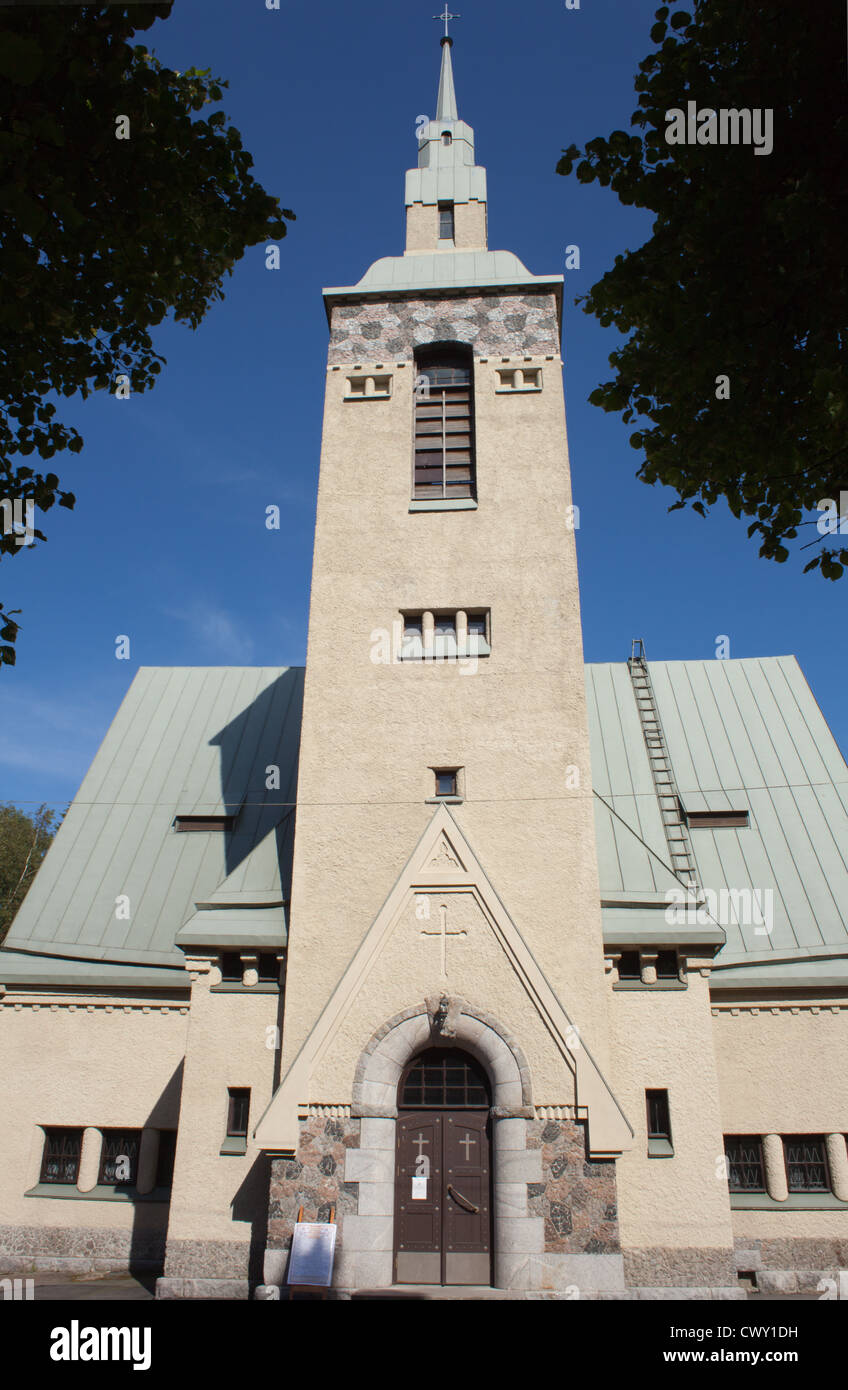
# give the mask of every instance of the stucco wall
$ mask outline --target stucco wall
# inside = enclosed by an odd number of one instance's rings
[[[713,1004],[713,1026],[721,1102],[722,1125],[725,1133],[824,1133],[848,1131],[848,1005],[844,1002],[786,1000],[761,1003]]]
[[[574,538],[566,523],[570,496],[560,361],[533,357],[544,373],[541,393],[498,394],[495,361],[481,361],[491,337],[530,348],[531,320],[556,328],[553,296],[522,297],[436,303],[388,306],[408,326],[391,369],[393,394],[386,400],[346,401],[344,371],[328,372],[299,781],[283,1070],[295,1055],[409,857],[435,809],[425,804],[427,768],[456,765],[465,768],[465,803],[451,808],[507,909],[601,1065],[606,1053],[606,1016]],[[409,344],[441,336],[444,330],[474,344],[478,504],[476,511],[410,512],[413,382]],[[375,629],[390,632],[402,609],[452,609],[490,607],[493,652],[466,675],[458,662],[385,664],[372,660]],[[407,992],[393,979],[362,1003],[362,1022],[346,1046],[351,1053],[390,1011],[443,985],[436,960],[424,974],[410,956]],[[467,994],[481,1008],[520,1009],[486,993],[503,987],[469,956]],[[348,316],[331,357],[351,361],[354,322]],[[519,1018],[506,1016],[504,1023],[518,1031]],[[545,1066],[541,1050],[531,1064]]]
[[[259,1260],[267,1226],[269,1164],[249,1138],[245,1155],[221,1154],[227,1127],[228,1087],[251,1089],[249,1134],[271,1097],[276,1054],[274,1047],[280,996],[275,993],[214,993],[210,988],[222,980],[219,968],[201,960],[192,960],[192,998],[187,1044],[180,1131],[178,1138],[165,1273],[169,1279],[247,1279],[250,1259]]]
[[[2,1213],[0,1235],[0,1265],[6,1257],[41,1263],[52,1255],[58,1260],[124,1265],[130,1257],[134,1241],[148,1251],[162,1242],[168,1209],[163,1205],[58,1197],[25,1197],[25,1193],[39,1182],[44,1142],[43,1127],[176,1128],[179,1114],[181,1071],[187,1024],[187,1007],[119,996],[103,997],[7,993],[0,1005],[0,1109],[5,1119],[0,1131],[0,1173],[2,1177]]]
[[[723,1140],[707,981],[698,971],[690,971],[686,991],[613,991],[610,985],[610,1011],[613,1046],[612,1084],[636,1132],[636,1144],[617,1163],[621,1240],[630,1284],[718,1286],[733,1284],[735,1277],[731,1255],[733,1238],[726,1183],[721,1165]],[[646,1089],[668,1089],[673,1157],[648,1157]]]

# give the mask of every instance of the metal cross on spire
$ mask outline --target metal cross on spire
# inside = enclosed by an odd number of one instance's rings
[[[445,3],[444,13],[438,16],[433,16],[434,19],[444,22],[445,28],[445,37],[449,37],[449,28],[448,30],[449,21],[458,19],[462,16],[458,14],[453,14],[449,12],[448,4]]]

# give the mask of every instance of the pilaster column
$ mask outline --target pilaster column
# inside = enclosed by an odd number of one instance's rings
[[[89,1192],[96,1186],[99,1173],[102,1148],[102,1134],[99,1129],[92,1127],[86,1127],[83,1133],[80,1164],[77,1183],[78,1189],[83,1192]]]
[[[159,1130],[145,1126],[142,1131],[140,1144],[136,1187],[139,1193],[148,1193],[154,1188],[159,1150]]]
[[[788,1187],[783,1143],[780,1134],[768,1134],[763,1136],[763,1146],[766,1188],[769,1196],[778,1201],[785,1201],[788,1196]]]
[[[247,987],[253,986],[258,983],[258,969],[259,959],[258,954],[246,954],[242,953],[240,957],[243,969],[242,984]]]
[[[433,613],[430,611],[425,611],[422,616],[422,632],[423,654],[425,659],[433,659],[434,653],[434,632],[435,622]]]
[[[641,975],[642,983],[646,984],[655,984],[657,980],[657,953],[643,952],[641,954]]]
[[[458,657],[464,657],[468,655],[468,635],[467,612],[460,610],[456,614],[456,629],[457,651]]]
[[[838,1133],[833,1133],[826,1136],[827,1156],[832,1188],[834,1195],[841,1200],[848,1201],[848,1148],[844,1134]]]

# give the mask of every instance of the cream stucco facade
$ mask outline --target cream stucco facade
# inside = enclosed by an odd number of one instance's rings
[[[160,1298],[279,1296],[297,1217],[338,1223],[337,1295],[395,1284],[406,1179],[401,1157],[404,1080],[423,1052],[464,1057],[486,1078],[492,1215],[484,1246],[494,1287],[515,1298],[745,1297],[739,1273],[766,1291],[810,1289],[848,1264],[847,936],[840,913],[848,840],[831,798],[832,843],[812,831],[807,898],[775,867],[785,912],[765,942],[759,925],[704,917],[678,923],[664,910],[670,889],[726,870],[739,876],[775,822],[768,796],[782,769],[722,772],[724,744],[742,768],[763,724],[778,747],[776,690],[792,726],[792,784],[848,780],[802,677],[782,659],[682,674],[698,694],[686,717],[681,673],[659,664],[654,691],[640,665],[585,669],[560,349],[562,276],[532,276],[511,253],[488,251],[485,171],[474,163],[474,132],[457,117],[449,43],[445,40],[437,117],[420,132],[418,167],[408,173],[406,254],[376,262],[358,285],[324,291],[330,329],[306,670],[142,671],[88,777],[120,808],[133,777],[157,815],[134,823],[73,807],[0,956],[0,1088],[6,1124],[0,1134],[0,1270],[127,1267],[156,1270]],[[742,679],[761,696],[734,733],[723,714],[712,741],[702,730]],[[100,1163],[111,1135],[140,1147],[130,1181]],[[828,865],[830,906],[812,918],[814,861]],[[110,904],[129,878],[135,917],[119,931]],[[169,733],[159,765],[148,764],[158,722]],[[695,831],[695,811],[717,813],[716,829]]]

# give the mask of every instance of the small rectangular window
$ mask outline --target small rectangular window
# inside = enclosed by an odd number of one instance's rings
[[[679,965],[677,952],[673,950],[663,950],[658,952],[656,964],[657,979],[674,980],[679,979]]]
[[[78,1179],[83,1132],[81,1128],[47,1128],[45,1132],[45,1140],[40,1179],[41,1183],[76,1185]]]
[[[725,1137],[725,1151],[727,1167],[729,1191],[738,1193],[745,1192],[766,1192],[762,1141],[761,1136],[755,1135]]]
[[[439,240],[453,240],[455,235],[455,227],[454,202],[444,202],[438,204],[439,226]]]
[[[240,955],[236,952],[224,952],[220,958],[220,965],[223,983],[242,983],[244,970]]]
[[[831,1190],[826,1154],[825,1139],[821,1136],[796,1135],[783,1137],[787,1174],[788,1189],[790,1193],[817,1192],[827,1192]]]
[[[646,1093],[648,1144],[648,1156],[673,1156],[668,1093],[666,1089],[648,1089]]]
[[[278,983],[280,975],[280,962],[275,954],[263,953],[259,955],[258,972],[258,978],[260,983]]]
[[[235,821],[235,816],[229,815],[185,815],[175,817],[174,826],[178,832],[232,831]]]
[[[457,653],[456,619],[454,614],[434,615],[434,644],[433,651],[435,657],[456,657]]]
[[[735,827],[747,827],[749,823],[749,811],[708,811],[688,812],[686,817],[689,828],[694,829],[709,829]]]
[[[467,616],[468,648],[468,655],[488,654],[487,614],[483,613],[474,614],[470,612]]]
[[[228,1109],[227,1137],[247,1137],[250,1101],[250,1088],[228,1088],[228,1095],[229,1100]]]
[[[159,1134],[159,1146],[155,1182],[155,1187],[168,1190],[172,1188],[174,1171],[177,1130],[161,1130]]]
[[[119,1186],[135,1186],[137,1179],[141,1130],[112,1130],[108,1129],[103,1131],[103,1138],[98,1183]]]
[[[419,659],[423,657],[423,629],[422,616],[404,616],[404,621],[401,659]]]
[[[641,980],[641,968],[640,955],[638,951],[624,951],[619,958],[618,973],[620,980]]]
[[[452,770],[439,770],[435,772],[436,786],[436,797],[457,797],[457,770]]]

